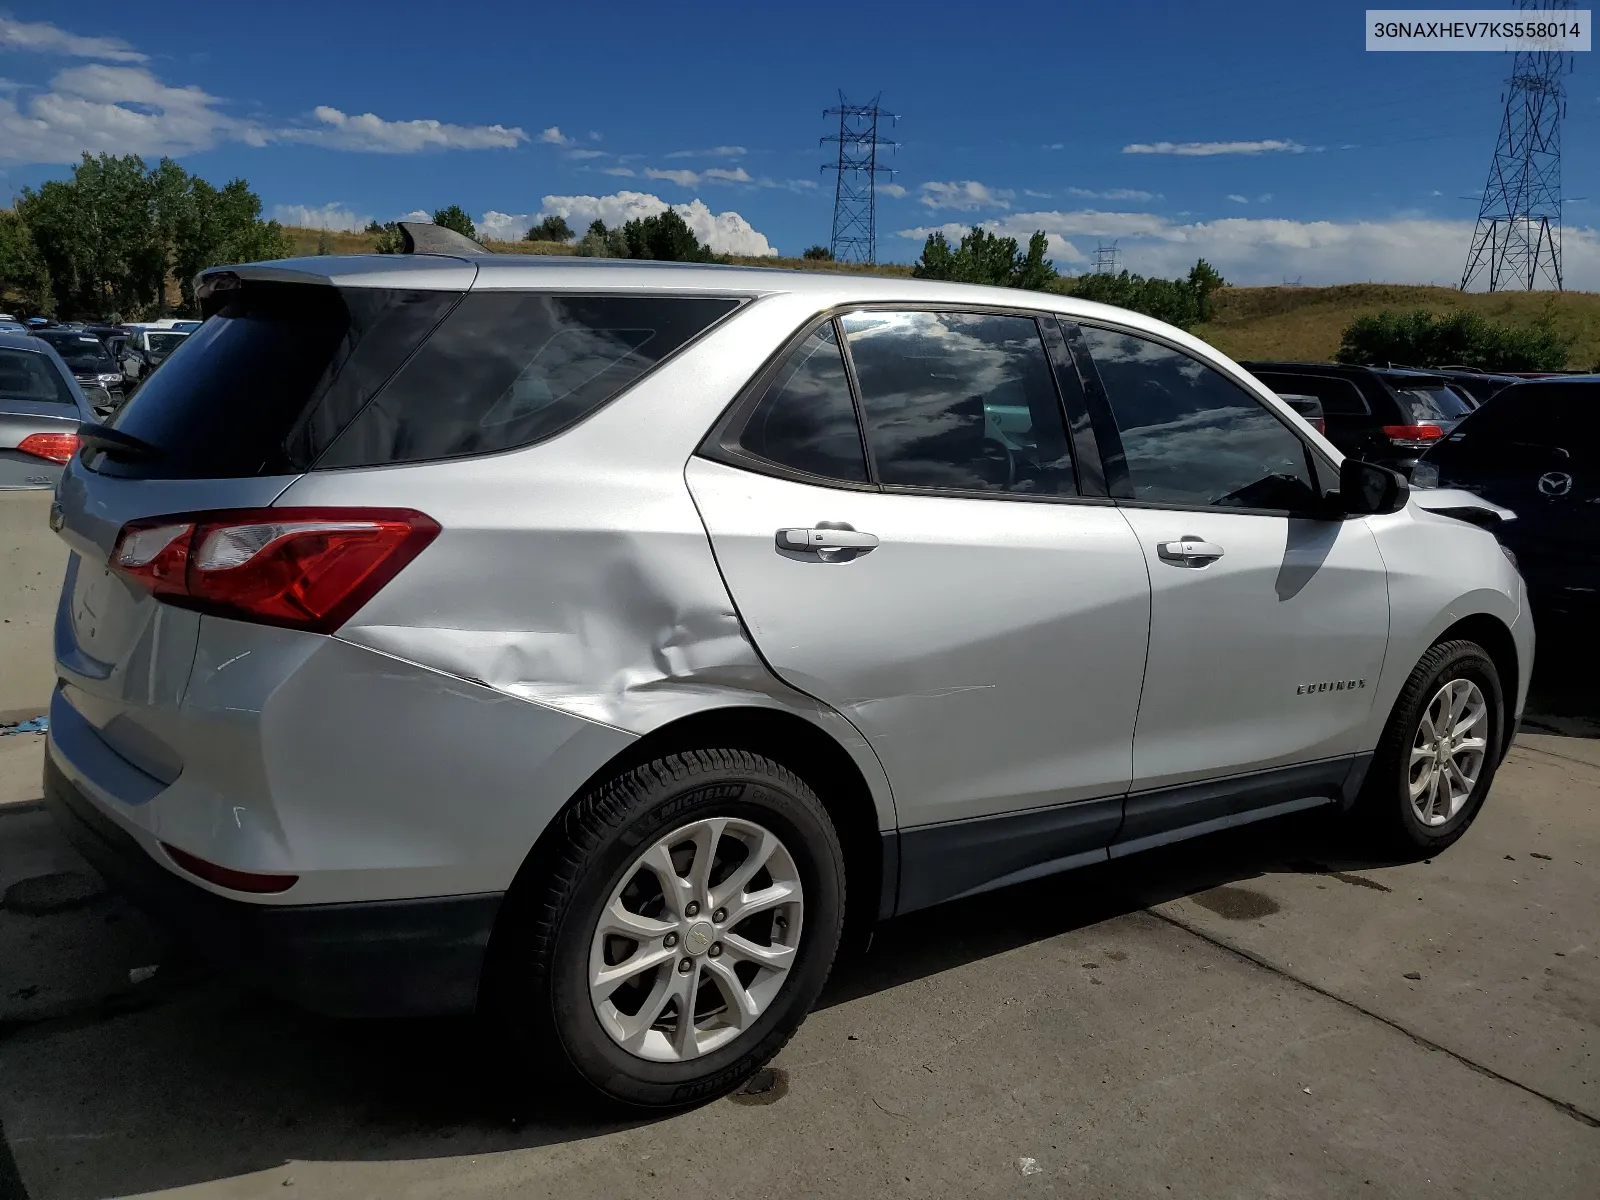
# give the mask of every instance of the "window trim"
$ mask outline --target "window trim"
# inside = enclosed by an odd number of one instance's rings
[[[1031,502],[1109,505],[1109,496],[1086,490],[1082,457],[1047,330],[1051,322],[1068,320],[1053,311],[998,305],[883,300],[842,302],[815,314],[786,338],[734,398],[696,449],[695,455],[758,474],[804,484],[886,494]],[[1009,316],[1033,320],[1050,373],[1074,469],[1075,494],[1038,494],[881,483],[865,426],[859,383],[853,358],[840,319],[851,312],[940,312],[984,316]],[[831,324],[844,361],[868,476],[866,483],[814,475],[745,451],[739,439],[754,410],[791,354],[824,324]]]
[[[1070,322],[1077,328],[1093,328],[1152,341],[1197,362],[1231,382],[1283,427],[1301,445],[1316,488],[1325,503],[1321,512],[1274,508],[1254,508],[1146,500],[1114,494],[1119,483],[1131,492],[1131,477],[1127,472],[1120,430],[1094,358],[1081,334],[1073,349],[1086,357],[1079,371],[1092,371],[1100,396],[1104,398],[1104,410],[1097,421],[1096,432],[1101,444],[1102,455],[1122,463],[1121,477],[1111,479],[1114,503],[1123,507],[1201,513],[1264,516],[1298,520],[1341,521],[1354,518],[1333,508],[1327,501],[1337,492],[1338,468],[1312,443],[1306,440],[1282,415],[1256,395],[1249,383],[1265,387],[1241,368],[1238,373],[1200,356],[1167,336],[1099,319]],[[1062,317],[1064,326],[1070,320]]]

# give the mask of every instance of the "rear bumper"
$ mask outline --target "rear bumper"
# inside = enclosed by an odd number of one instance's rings
[[[499,893],[406,900],[315,905],[257,905],[230,899],[195,885],[153,860],[137,841],[100,810],[62,772],[47,753],[44,776],[45,802],[73,845],[116,889],[205,959],[242,971],[277,995],[306,1008],[334,1016],[408,1016],[470,1013],[474,1010],[490,933],[503,896]]]

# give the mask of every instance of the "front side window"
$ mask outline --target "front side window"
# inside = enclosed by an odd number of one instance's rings
[[[1076,495],[1075,478],[1051,368],[1035,320],[1027,317],[971,313],[861,311],[841,319],[859,387],[862,416],[877,478],[881,484],[969,491],[1046,495]]]
[[[867,474],[861,439],[842,354],[831,321],[810,333],[783,365],[744,426],[738,443],[743,450],[773,463],[804,473],[853,482],[866,482]]]
[[[1103,383],[1121,437],[1133,500],[1159,504],[1301,511],[1316,508],[1319,498],[1305,447],[1289,429],[1243,389],[1200,361],[1158,342],[1123,332],[1085,326],[1081,328]]]

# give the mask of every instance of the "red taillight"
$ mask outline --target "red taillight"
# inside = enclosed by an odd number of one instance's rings
[[[1326,425],[1325,418],[1320,416],[1306,418],[1314,429],[1321,434],[1326,434]]]
[[[144,519],[123,526],[108,564],[127,578],[175,605],[253,622],[329,633],[341,626],[439,534],[439,526],[431,518],[412,510],[337,508],[272,508],[203,513]]]
[[[17,449],[21,452],[62,464],[69,462],[79,446],[79,437],[73,433],[35,433],[24,438],[17,444]]]
[[[209,862],[162,841],[161,848],[178,866],[189,873],[222,887],[237,891],[260,894],[273,894],[285,892],[298,880],[298,876],[241,871]]]
[[[1383,426],[1381,431],[1394,442],[1428,442],[1440,440],[1444,435],[1444,429],[1436,424],[1416,424],[1412,425]]]

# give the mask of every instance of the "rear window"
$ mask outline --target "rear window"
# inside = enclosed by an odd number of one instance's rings
[[[660,296],[594,297],[508,292],[467,294],[416,355],[318,460],[318,467],[344,467],[433,460],[487,453],[529,445],[558,433],[592,413],[662,360],[738,306],[735,299]]]
[[[1424,424],[1429,423],[1451,425],[1459,421],[1471,411],[1470,405],[1443,383],[1411,383],[1392,378],[1387,380],[1400,402],[1404,413],[1412,424]]]
[[[246,282],[154,372],[113,421],[115,427],[162,450],[157,459],[108,463],[96,454],[95,468],[131,476],[219,478],[298,473],[318,468],[412,462],[505,450],[548,437],[589,414],[736,305],[737,300],[664,297],[577,297],[507,292],[476,294]]]
[[[121,475],[168,478],[222,478],[301,473],[309,468],[460,297],[459,293],[371,289],[345,289],[299,284],[251,283],[226,298],[221,308],[166,359],[116,415],[113,426],[160,449],[160,458],[111,463],[95,454],[93,466]]]
[[[0,347],[0,400],[63,406],[76,412],[77,402],[64,376],[43,353]]]
[[[76,333],[54,334],[35,334],[51,346],[72,369],[82,371],[88,370],[109,372],[116,369],[116,365],[103,344],[93,335]]]

